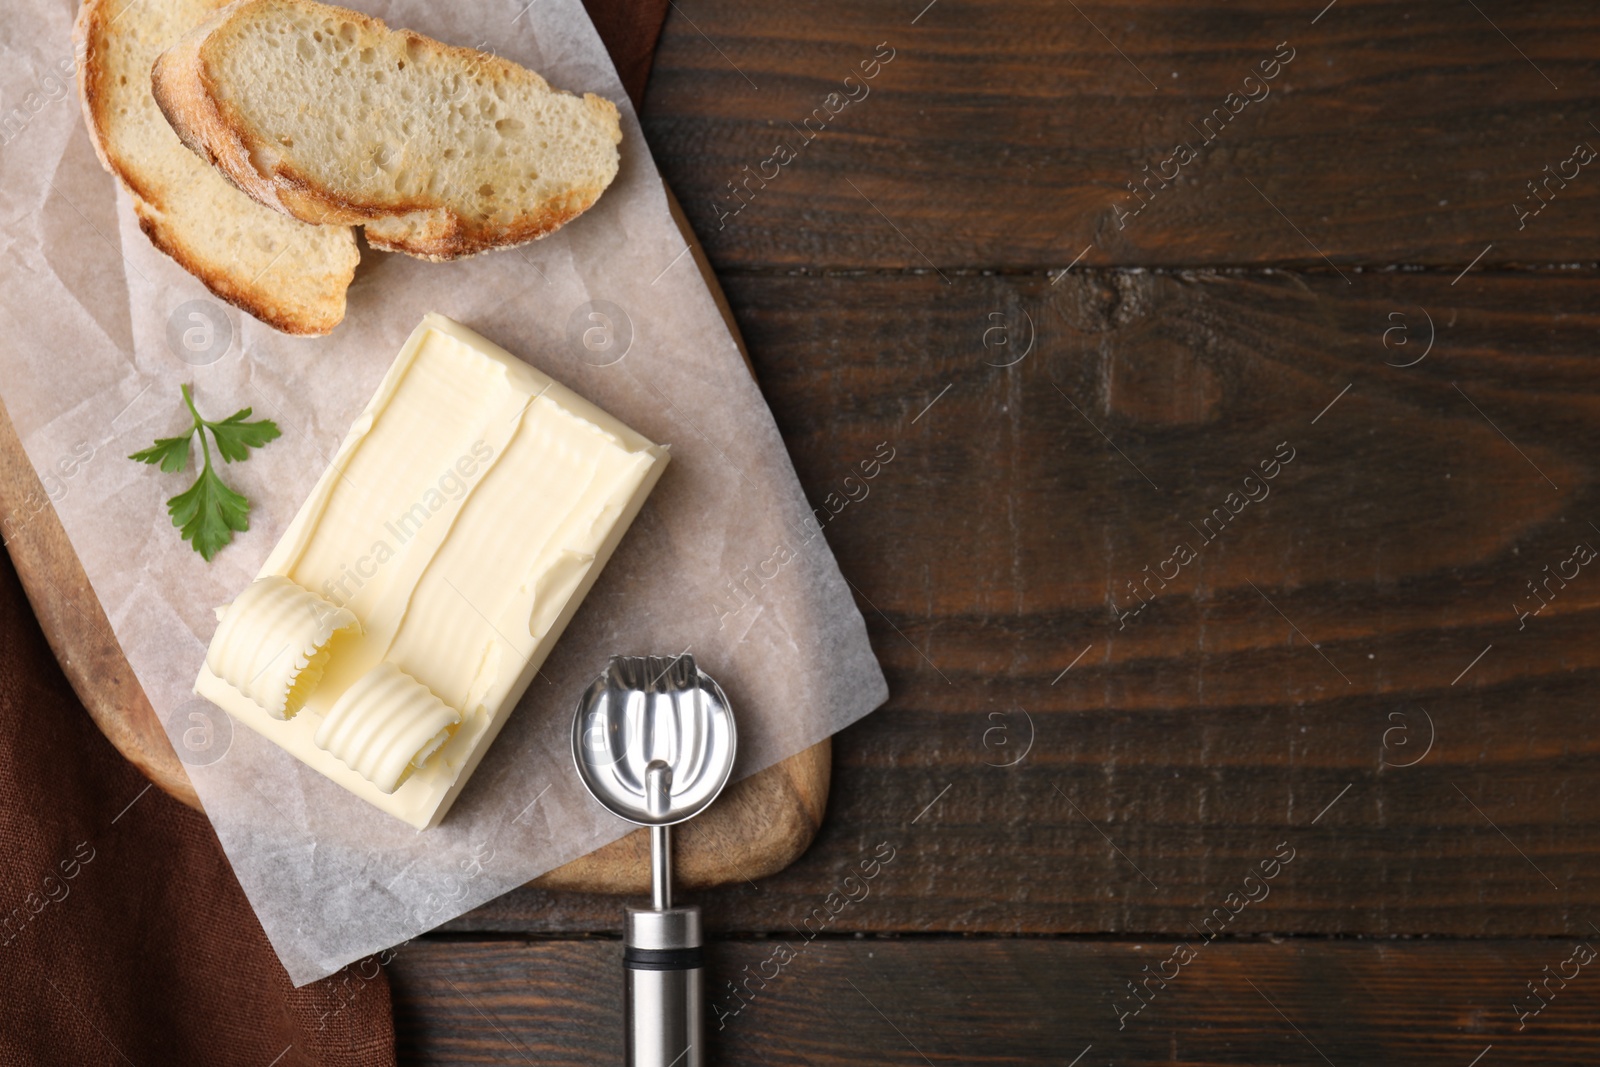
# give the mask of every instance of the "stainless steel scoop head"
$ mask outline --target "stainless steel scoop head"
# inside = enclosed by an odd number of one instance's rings
[[[591,793],[610,811],[635,824],[665,827],[688,819],[704,810],[722,790],[731,774],[737,742],[735,724],[725,696],[715,681],[697,668],[692,655],[674,657],[614,657],[580,700],[573,726],[573,752],[579,775]]]

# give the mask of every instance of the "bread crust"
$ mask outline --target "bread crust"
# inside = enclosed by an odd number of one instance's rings
[[[236,0],[196,27],[157,57],[150,76],[154,101],[182,143],[212,165],[234,186],[259,203],[293,217],[298,217],[279,201],[273,183],[261,176],[249,162],[248,148],[223,119],[200,53],[208,34],[221,26],[248,0]],[[347,224],[365,220],[328,217],[326,223]]]
[[[147,194],[137,175],[110,154],[107,143],[109,138],[105,110],[108,105],[103,87],[106,73],[99,59],[107,29],[107,0],[84,0],[74,23],[73,38],[80,103],[92,145],[104,169],[120,180],[135,197],[144,198]]]
[[[343,304],[336,310],[277,299],[268,291],[242,283],[231,271],[213,269],[204,262],[190,256],[184,243],[162,216],[136,195],[134,206],[140,229],[156,248],[176,261],[203,283],[211,293],[283,333],[298,336],[321,336],[327,334],[343,320]],[[344,283],[347,288],[354,272],[353,268]]]
[[[117,153],[110,134],[112,100],[108,88],[107,50],[114,23],[128,8],[113,12],[114,0],[84,0],[74,23],[73,37],[77,61],[77,79],[81,107],[92,146],[102,166],[130,191],[139,227],[154,246],[199,280],[212,294],[284,333],[304,336],[325,335],[341,322],[345,311],[343,295],[353,278],[356,258],[353,254],[342,279],[334,279],[338,300],[311,302],[292,299],[273,287],[256,284],[261,277],[245,278],[240,271],[221,266],[199,254],[182,233],[182,226],[172,219],[159,187],[146,179],[137,162]]]
[[[278,147],[258,136],[249,121],[219,92],[212,76],[216,31],[259,0],[237,0],[159,55],[152,72],[152,90],[158,106],[183,143],[216,167],[237,188],[263,204],[305,222],[364,226],[370,246],[435,261],[451,260],[526,243],[547,235],[593,206],[612,179],[572,189],[512,219],[489,223],[462,215],[443,200],[422,195],[370,203],[342,194],[294,167]],[[409,30],[391,30],[382,20],[342,8],[328,8],[367,34],[397,36],[407,44],[514,79],[531,78],[545,90],[555,92],[539,74],[494,55],[437,41]],[[613,102],[588,92],[581,97],[592,120],[605,129],[614,145],[621,142],[620,116]]]

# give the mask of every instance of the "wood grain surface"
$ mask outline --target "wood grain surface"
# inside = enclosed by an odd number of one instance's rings
[[[712,1003],[726,1012],[709,1023],[721,1065],[891,1064],[1212,1065],[1408,1064],[1459,1067],[1515,1062],[1561,1065],[1592,1064],[1600,1053],[1600,1033],[1591,1022],[1600,1003],[1600,982],[1573,962],[1573,940],[1368,943],[1334,941],[1222,942],[1189,947],[1193,957],[1179,968],[1171,941],[1141,943],[1019,940],[802,940],[790,934],[793,958],[777,955],[782,940],[726,942],[715,947],[710,963]],[[431,942],[403,949],[389,972],[400,1008],[396,1025],[403,1061],[417,1063],[582,1065],[621,1062],[620,947],[613,942]],[[1517,997],[1524,1012],[1537,1004],[1526,988],[1562,970],[1576,978],[1551,978],[1545,1007],[1519,1024]],[[1177,977],[1141,984],[1142,1010],[1127,987],[1163,970]],[[749,984],[742,1001],[726,990],[734,981]]]
[[[1600,81],[1594,69],[1600,10],[1582,0],[1416,4],[1375,0],[1328,0],[1182,4],[1153,0],[1059,4],[1043,0],[881,0],[861,5],[819,0],[770,5],[694,0],[668,18],[643,114],[653,150],[718,268],[1061,269],[1085,252],[1085,264],[1299,266],[1423,264],[1461,268],[1493,244],[1479,265],[1594,262],[1600,200],[1594,165],[1561,167],[1581,140],[1600,150]],[[1513,207],[1537,195],[1551,203],[1523,225]],[[1196,152],[1182,167],[1173,157],[1180,144]],[[1558,179],[1533,193],[1548,164]]]
[[[795,869],[756,888],[739,882],[704,898],[712,927],[732,932],[783,929],[877,840],[902,848],[906,873],[883,886],[874,909],[839,918],[850,930],[1181,933],[1283,839],[1304,850],[1279,891],[1235,920],[1235,931],[1458,935],[1577,934],[1600,908],[1600,812],[1593,800],[1600,762],[1594,707],[1600,574],[1586,567],[1533,618],[1512,610],[1581,540],[1600,544],[1595,456],[1600,454],[1600,384],[1595,375],[1600,279],[1592,272],[1481,276],[1362,274],[1351,287],[1330,276],[1075,272],[1060,283],[1025,277],[738,277],[729,292],[804,482],[820,500],[858,458],[888,440],[896,458],[826,527],[890,677],[891,704],[838,738],[830,817],[817,844]],[[500,899],[456,923],[456,930],[612,930],[614,904],[524,891]],[[1022,334],[1031,317],[1039,343],[1015,366],[988,329],[996,310]],[[1181,543],[1197,555],[1165,589],[1141,584]],[[1257,466],[1286,441],[1295,457],[1269,482]],[[1413,324],[1410,342],[1382,338],[1395,310]],[[1252,471],[1259,501],[1226,511]],[[1426,311],[1439,328],[1432,352],[1412,368],[1427,339]]]

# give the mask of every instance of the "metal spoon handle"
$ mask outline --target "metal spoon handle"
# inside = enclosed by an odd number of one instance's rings
[[[626,1067],[703,1067],[704,1035],[703,961],[699,909],[693,906],[666,910],[628,910],[624,941],[626,1053]]]
[[[651,850],[652,900],[654,911],[666,911],[672,909],[672,891],[671,826],[653,826],[651,830]]]
[[[665,911],[671,909],[671,876],[672,870],[670,824],[651,826],[652,896],[654,910]],[[665,817],[670,809],[671,801],[672,769],[665,761],[655,760],[648,765],[646,772],[646,802],[652,816]]]

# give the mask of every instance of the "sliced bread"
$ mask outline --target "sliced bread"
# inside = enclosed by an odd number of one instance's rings
[[[223,6],[224,0],[85,0],[74,28],[79,51],[78,82],[86,124],[99,159],[130,191],[141,228],[154,245],[200,279],[214,294],[280,330],[293,334],[326,334],[343,319],[346,293],[359,255],[352,230],[344,226],[316,227],[267,209],[237,190],[184,146],[164,120],[151,94],[150,70],[158,53]]]
[[[349,10],[304,0],[239,0],[163,52],[152,73],[156,100],[180,138],[253,198],[303,220],[363,224],[371,246],[430,259],[453,259],[547,235],[591,206],[618,173],[621,133],[616,105],[594,94],[579,96],[552,89],[540,75],[497,56],[444,44]]]

